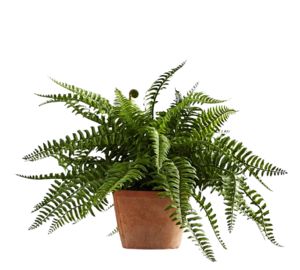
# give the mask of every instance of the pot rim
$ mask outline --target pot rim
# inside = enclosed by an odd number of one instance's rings
[[[167,197],[159,196],[159,193],[162,191],[140,190],[118,190],[113,192],[113,196],[117,196],[138,197],[150,197],[164,199]]]

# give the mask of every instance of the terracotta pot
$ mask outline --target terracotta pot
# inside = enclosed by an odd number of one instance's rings
[[[160,198],[157,191],[117,191],[113,193],[116,217],[123,248],[148,249],[169,249],[178,248],[181,242],[182,230],[169,217],[173,210],[163,210],[172,202],[167,198]]]

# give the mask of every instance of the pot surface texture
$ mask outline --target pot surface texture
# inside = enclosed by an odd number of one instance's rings
[[[157,191],[138,191],[122,190],[113,193],[115,210],[118,227],[123,248],[144,249],[167,249],[178,248],[181,242],[182,230],[169,217],[173,210],[171,209],[166,211],[165,208],[171,204],[171,200],[168,198],[160,198]]]

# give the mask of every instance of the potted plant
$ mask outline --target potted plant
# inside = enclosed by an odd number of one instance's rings
[[[201,216],[207,218],[214,233],[222,246],[226,247],[220,235],[216,214],[206,196],[207,191],[216,193],[224,198],[226,220],[230,233],[234,228],[237,212],[254,221],[264,236],[275,245],[279,245],[275,239],[266,204],[261,195],[249,187],[247,179],[253,177],[266,187],[262,179],[264,175],[268,176],[283,175],[285,171],[265,161],[250,151],[241,143],[220,132],[221,126],[235,110],[219,104],[225,101],[212,98],[202,92],[196,92],[196,85],[184,95],[175,90],[175,99],[167,110],[156,112],[155,107],[159,94],[167,85],[173,74],[183,67],[184,63],[158,77],[146,93],[144,110],[140,109],[132,99],[138,96],[137,90],[131,90],[128,98],[124,96],[120,90],[115,89],[115,99],[113,104],[98,94],[52,79],[57,84],[71,92],[60,94],[37,95],[47,100],[42,104],[62,102],[75,113],[93,121],[95,125],[87,130],[79,130],[63,139],[48,141],[23,158],[29,162],[49,157],[55,158],[64,170],[63,172],[28,176],[19,175],[34,180],[53,180],[49,191],[41,202],[35,206],[33,210],[39,212],[30,229],[34,229],[51,219],[50,233],[67,223],[80,221],[89,214],[95,215],[95,210],[102,211],[111,207],[108,195],[113,194],[118,227],[114,232],[120,231],[123,246],[129,248],[175,248],[179,246],[182,231],[188,235],[211,261],[215,260],[214,253],[202,227]],[[197,203],[197,209],[192,208]]]

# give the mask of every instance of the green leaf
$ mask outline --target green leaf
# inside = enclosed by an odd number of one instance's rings
[[[245,179],[241,178],[241,184],[240,188],[243,194],[249,199],[250,199],[252,205],[256,206],[257,210],[253,211],[249,206],[247,206],[245,202],[241,202],[240,209],[250,217],[251,219],[255,221],[260,229],[270,242],[277,246],[281,246],[276,240],[273,231],[273,226],[270,220],[269,215],[269,211],[265,209],[267,205],[264,201],[263,197],[254,190],[250,189],[250,187],[246,184]]]
[[[206,217],[207,217],[213,230],[215,235],[220,243],[225,250],[226,248],[226,246],[220,235],[219,227],[217,223],[217,220],[216,215],[213,210],[212,207],[211,203],[206,203],[206,199],[199,191],[199,194],[193,194],[193,196],[196,201],[204,212],[206,213]]]
[[[184,66],[185,62],[183,62],[183,63],[160,76],[152,85],[147,91],[146,94],[145,98],[146,102],[146,109],[149,115],[153,118],[154,118],[154,109],[155,105],[157,102],[157,98],[161,90],[162,91],[168,84],[169,80],[173,75],[176,72]]]
[[[156,167],[158,171],[160,170],[163,164],[163,163],[167,158],[168,153],[170,148],[170,143],[167,137],[161,134],[159,134],[157,130],[153,127],[149,127],[148,126],[147,131],[152,143],[152,147],[154,152],[155,157],[155,161]]]
[[[69,84],[62,82],[56,80],[52,78],[50,78],[53,82],[69,91],[70,91],[75,95],[77,99],[85,103],[90,106],[95,108],[101,113],[108,113],[111,111],[112,107],[108,100],[102,97],[98,94]],[[49,98],[54,98],[51,96],[49,96]]]
[[[179,102],[173,106],[168,109],[165,114],[158,118],[157,121],[159,128],[160,131],[165,132],[173,126],[171,126],[173,122],[173,121],[177,122],[186,111],[196,104],[214,104],[224,102],[223,100],[219,100],[212,98],[205,94],[201,92],[191,92],[186,96]],[[202,111],[201,107],[197,106],[198,110],[198,111]]]
[[[125,163],[117,163],[113,164],[111,168],[107,171],[107,175],[102,185],[98,189],[95,193],[93,200],[96,203],[102,202],[108,194],[114,191],[121,190],[125,184],[132,183],[139,181],[144,178],[147,171],[146,167],[138,161],[131,164]]]
[[[210,260],[214,262],[215,261],[216,261],[211,245],[203,229],[202,228],[201,219],[199,215],[194,211],[190,211],[189,215],[187,218],[187,224],[186,228],[184,232],[188,233],[190,235],[189,237],[202,251],[204,255],[205,256]]]
[[[225,213],[229,232],[232,232],[233,229],[235,224],[236,218],[236,206],[237,204],[240,199],[240,195],[238,191],[239,186],[239,182],[235,179],[234,175],[228,175],[230,176],[226,176],[222,177],[223,181],[223,190],[224,202],[226,206]]]

